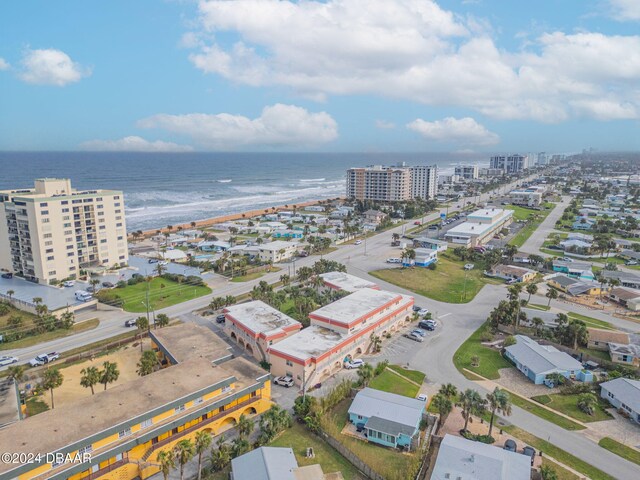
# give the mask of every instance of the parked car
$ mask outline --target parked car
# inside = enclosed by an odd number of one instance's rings
[[[59,358],[59,352],[51,352],[46,354],[42,354],[37,356],[29,362],[31,366],[35,367],[36,366],[44,365],[53,361]]]
[[[558,260],[563,262],[570,263],[574,261],[572,258],[564,256],[565,257],[560,257]]]
[[[154,264],[159,262],[159,260],[154,258],[150,258],[148,261],[149,264]]]
[[[475,266],[475,265],[471,263],[468,263],[464,265],[464,270],[472,270]]]
[[[291,376],[281,376],[280,377],[276,377],[273,382],[277,385],[283,386],[287,388],[288,388],[294,385],[294,382]]]
[[[64,282],[63,281],[63,286],[66,287],[71,287],[75,286],[75,281],[73,280],[68,280]]]
[[[421,225],[421,221],[416,221],[415,220],[414,225]]]
[[[164,266],[168,265],[168,261],[164,260],[162,261],[157,262],[160,264],[158,265]]]
[[[220,324],[225,323],[226,319],[224,314],[221,314],[216,317],[216,323]]]
[[[308,257],[308,252],[303,250],[304,251],[300,251],[299,254],[300,257]]]
[[[424,330],[420,329],[415,329],[410,332],[413,333],[414,333],[419,335],[423,337],[427,336],[426,335],[426,332]]]
[[[630,261],[625,262],[625,265],[629,266],[633,266],[638,265],[638,261],[632,260],[628,260]]]
[[[385,261],[388,263],[392,263],[394,264],[401,263],[401,259],[399,258],[389,258]]]
[[[18,357],[10,356],[0,356],[0,366],[4,366],[16,363],[19,361]]]
[[[418,324],[418,326],[422,329],[426,330],[431,331],[435,330],[436,324],[428,321],[420,321]]]
[[[505,443],[503,449],[514,452],[518,451],[517,450],[517,445],[515,441],[511,439],[509,439],[505,441]]]
[[[11,279],[13,277],[13,273],[9,272],[6,272],[1,275],[2,278],[7,279]]]
[[[112,283],[107,281],[103,282],[102,283],[102,287],[105,288],[112,288],[116,286]]]
[[[92,296],[88,291],[82,290],[80,290],[75,292],[75,297],[77,300],[85,302],[91,300]]]
[[[416,312],[421,316],[426,316],[429,312],[430,311],[426,308],[421,308]]]
[[[359,245],[362,244],[362,240],[356,240],[355,243],[355,245]]]
[[[137,325],[137,321],[135,319],[131,319],[126,321],[125,320],[124,326],[128,328],[130,327],[134,327]]]
[[[346,362],[345,363],[345,368],[350,369],[359,368],[364,365],[365,362],[361,359],[353,359],[353,360]]]
[[[418,400],[425,402],[427,402],[428,398],[429,397],[425,394],[419,394],[417,397]]]
[[[527,446],[526,445],[523,449],[522,453],[527,456],[531,457],[531,466],[533,466],[536,453],[536,451],[533,447]]]
[[[423,342],[424,340],[424,338],[420,335],[416,333],[412,332],[405,334],[405,337],[418,342]]]
[[[415,305],[412,307],[414,312],[416,312],[420,311],[422,307]]]

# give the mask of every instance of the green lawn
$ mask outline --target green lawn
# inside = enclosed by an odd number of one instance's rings
[[[74,324],[70,330],[58,329],[50,332],[46,332],[38,335],[30,336],[12,342],[0,344],[0,350],[30,347],[37,344],[65,337],[78,333],[94,329],[99,325],[99,320],[95,318],[89,320]]]
[[[490,283],[496,284],[502,282],[484,276],[480,267],[466,272],[463,268],[465,262],[453,260],[445,255],[440,255],[435,271],[422,267],[382,269],[370,272],[372,276],[409,290],[434,300],[450,303],[467,303],[471,301],[485,284]]]
[[[245,282],[259,278],[265,275],[266,272],[255,272],[243,276],[239,276],[233,277],[231,281],[234,282]]]
[[[508,243],[517,247],[521,247],[531,235],[539,226],[553,209],[536,211],[517,206],[511,205],[505,208],[515,210],[514,217],[516,220],[527,219],[531,214],[535,214],[539,215],[539,219],[525,225]],[[550,204],[554,206],[555,208],[555,204]]]
[[[546,457],[543,457],[542,462],[543,465],[547,465],[551,467],[555,471],[557,475],[557,480],[580,480],[579,476]]]
[[[600,440],[599,443],[600,446],[625,459],[640,465],[640,451],[633,448],[627,446],[609,437],[605,437]]]
[[[617,330],[613,325],[608,322],[573,312],[568,312],[567,315],[570,319],[571,318],[584,321],[587,325],[589,327],[612,330]]]
[[[364,478],[352,464],[337,451],[319,437],[310,432],[301,424],[294,422],[293,426],[289,429],[285,430],[277,439],[269,444],[273,447],[289,447],[293,449],[298,465],[303,466],[314,464],[319,464],[325,474],[341,471],[346,480],[355,480]],[[311,446],[315,454],[315,458],[306,458],[306,449]]]
[[[39,397],[32,396],[26,400],[26,410],[27,416],[31,416],[36,415],[45,411],[49,410],[48,405]]]
[[[369,387],[380,390],[405,396],[414,398],[418,395],[419,387],[409,382],[390,371],[386,370],[369,382]]]
[[[593,466],[580,458],[576,457],[554,445],[548,441],[539,438],[515,426],[507,426],[502,429],[540,451],[552,457],[558,461],[583,474],[594,480],[615,480],[613,477]]]
[[[101,292],[107,291],[109,294],[103,294],[103,298],[109,303],[113,300],[122,302],[122,307],[125,311],[132,312],[142,312],[146,311],[146,305],[147,285],[149,285],[149,303],[150,309],[157,310],[209,294],[213,291],[208,286],[193,286],[182,284],[160,277],[155,277],[149,282],[141,282],[137,284],[109,290],[101,290]],[[100,291],[97,295],[100,300]]]
[[[534,310],[546,311],[550,310],[550,307],[546,305],[536,304],[528,304],[527,303],[526,308],[536,309]]]
[[[369,466],[387,480],[404,480],[411,477],[408,472],[415,466],[417,459],[411,454],[404,454],[397,450],[384,447],[341,434],[342,430],[347,422],[347,412],[352,400],[346,399],[340,403],[329,413],[323,417],[322,422],[323,428]]]
[[[477,377],[469,375],[464,369],[473,371],[486,378],[494,380],[500,378],[499,373],[499,369],[513,367],[511,363],[500,354],[497,350],[481,345],[481,336],[490,329],[486,322],[466,340],[455,353],[453,359],[454,364],[459,371],[468,378],[475,380]],[[471,366],[471,360],[474,355],[479,357],[479,365],[476,367]]]
[[[601,404],[596,405],[594,414],[590,416],[578,409],[577,405],[578,395],[570,395],[552,394],[550,395],[543,395],[539,397],[532,397],[533,400],[546,406],[585,423],[597,421],[610,420],[612,417],[606,412]]]
[[[557,425],[567,430],[583,430],[585,427],[569,419],[555,413],[542,407],[535,402],[515,394],[510,394],[511,400],[513,404],[541,418]],[[568,415],[568,412],[562,412],[564,413]],[[546,406],[551,407],[551,404]]]
[[[422,372],[416,370],[412,370],[406,369],[401,366],[397,365],[390,365],[386,368],[396,371],[402,375],[408,378],[418,384],[422,384],[426,375]]]

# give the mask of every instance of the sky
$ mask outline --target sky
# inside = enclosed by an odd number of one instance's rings
[[[524,152],[571,152],[589,148],[623,151],[640,149],[640,0],[551,0],[521,1],[487,0],[202,0],[111,0],[107,2],[81,0],[33,1],[0,2],[0,151],[277,151],[377,152],[381,151]]]

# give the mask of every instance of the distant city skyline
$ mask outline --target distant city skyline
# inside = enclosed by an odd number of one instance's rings
[[[445,152],[507,153],[574,152],[590,147],[605,151],[640,151],[640,3],[628,0],[565,0],[561,8],[552,0],[513,3],[494,0],[333,0],[300,2],[267,0],[119,1],[97,4],[71,0],[62,3],[37,0],[30,2],[5,2],[0,5],[0,151],[17,150],[190,152],[197,151]]]

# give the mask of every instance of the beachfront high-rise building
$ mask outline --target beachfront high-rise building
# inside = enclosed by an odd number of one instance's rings
[[[490,159],[490,169],[500,169],[504,171],[504,173],[517,173],[529,168],[528,158],[529,157],[517,154],[506,156],[502,155],[498,156],[492,156]]]
[[[390,166],[375,166],[351,168],[347,170],[347,197],[359,200],[395,201],[409,200],[414,198],[431,199],[437,195],[437,167],[422,165],[410,167],[401,165],[396,167]]]
[[[461,178],[467,180],[471,180],[478,179],[479,175],[479,167],[476,165],[457,165],[455,168],[455,173],[453,174]]]
[[[128,257],[123,195],[121,191],[103,190],[73,190],[69,179],[44,178],[35,180],[35,189],[0,190],[0,268],[34,282],[49,283],[79,276],[81,269],[128,264]]]

